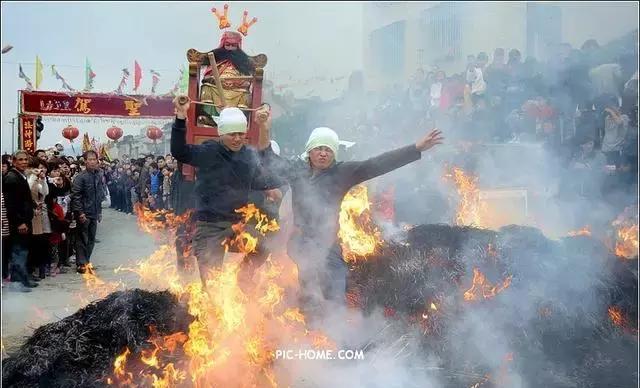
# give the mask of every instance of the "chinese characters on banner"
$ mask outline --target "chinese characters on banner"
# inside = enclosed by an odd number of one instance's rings
[[[35,152],[36,148],[35,123],[36,117],[27,115],[20,115],[19,126],[20,135],[19,137],[20,143],[18,147],[32,154]]]
[[[32,91],[21,91],[21,112],[26,114],[43,115],[85,115],[96,116],[152,118],[161,117],[172,117],[174,113],[172,98],[148,98],[144,101],[142,96],[131,97],[125,96],[88,93],[83,93],[70,95],[65,93]]]

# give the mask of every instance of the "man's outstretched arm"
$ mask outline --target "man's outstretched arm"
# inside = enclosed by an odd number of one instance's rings
[[[441,131],[435,129],[414,144],[400,148],[360,162],[353,162],[349,163],[353,166],[353,172],[349,178],[349,182],[345,182],[350,186],[355,185],[368,180],[387,173],[408,164],[421,158],[421,153],[441,143],[444,139]]]

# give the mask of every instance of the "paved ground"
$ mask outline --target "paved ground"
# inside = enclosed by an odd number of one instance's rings
[[[88,303],[85,282],[80,274],[71,272],[48,278],[40,282],[40,286],[36,288],[30,293],[22,293],[9,290],[5,286],[2,290],[2,336],[3,356],[23,343],[26,338],[31,335],[34,329],[46,323],[58,320],[72,314]],[[131,265],[140,259],[148,257],[156,249],[157,244],[150,235],[139,230],[137,226],[135,217],[105,208],[102,222],[98,227],[98,238],[101,242],[96,245],[91,260],[96,267],[99,278],[109,282],[121,279],[126,287],[138,287],[137,277],[129,273],[115,274],[113,270],[120,266]]]

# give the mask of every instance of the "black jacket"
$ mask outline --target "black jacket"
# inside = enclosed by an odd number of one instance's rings
[[[186,124],[185,120],[176,119],[172,128],[171,143],[171,153],[178,161],[196,167],[197,178],[195,187],[196,211],[196,220],[212,222],[226,221],[231,222],[237,222],[241,216],[234,211],[247,205],[249,192],[253,190],[264,190],[271,189],[281,186],[280,182],[264,172],[258,154],[255,150],[245,146],[240,151],[234,152],[229,150],[219,142],[211,140],[198,145],[186,144]]]
[[[14,167],[3,177],[2,191],[4,195],[6,210],[11,234],[16,233],[19,225],[26,224],[31,232],[31,225],[36,205],[32,198],[28,182]]]
[[[328,169],[314,176],[308,162],[302,159],[288,160],[282,158],[273,153],[270,147],[260,153],[266,168],[288,181],[292,191],[292,203],[294,218],[294,224],[299,232],[294,238],[304,241],[313,241],[316,246],[328,249],[336,243],[337,239],[339,210],[341,203],[345,195],[353,186],[396,169],[419,159],[422,155],[413,144],[363,161],[345,162],[338,162]]]
[[[95,170],[92,172],[85,170],[76,176],[73,182],[71,192],[71,210],[76,217],[83,213],[87,218],[96,219],[102,212],[101,204],[105,196],[105,190],[103,180],[103,174],[101,170]]]

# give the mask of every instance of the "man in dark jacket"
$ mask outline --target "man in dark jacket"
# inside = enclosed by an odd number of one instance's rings
[[[306,151],[302,158],[295,160],[286,160],[274,154],[271,149],[269,136],[270,120],[268,112],[258,112],[258,122],[264,122],[260,136],[259,146],[265,167],[287,181],[292,191],[292,202],[295,230],[290,242],[288,251],[289,255],[298,264],[298,272],[305,296],[317,300],[319,290],[326,300],[344,301],[347,270],[337,238],[339,226],[338,220],[341,203],[345,194],[355,185],[389,172],[420,159],[421,153],[442,142],[441,131],[434,130],[415,143],[364,161],[344,162],[336,162],[335,158],[339,147],[339,140],[337,134],[329,128],[316,128],[312,133],[306,145]]]
[[[92,252],[95,244],[97,228],[97,223],[101,221],[102,217],[102,209],[101,205],[105,195],[105,191],[101,169],[98,168],[98,154],[91,150],[84,153],[84,157],[86,169],[75,177],[72,187],[71,194],[71,208],[77,221],[76,258],[77,271],[80,273],[85,273],[87,264],[89,264]]]
[[[253,190],[271,190],[279,187],[280,183],[263,172],[257,152],[245,146],[247,127],[247,118],[239,108],[226,108],[221,111],[218,121],[218,130],[220,141],[207,141],[199,145],[186,144],[186,116],[190,103],[180,104],[178,97],[175,102],[176,119],[172,128],[171,143],[171,152],[177,161],[196,167],[197,176],[195,189],[196,209],[194,216],[196,227],[193,243],[202,281],[206,284],[208,272],[222,265],[224,252],[223,242],[234,235],[232,225],[241,221],[242,216],[235,211],[247,205],[249,192]],[[263,247],[259,247],[256,255],[246,264],[259,265],[265,260],[267,252]]]
[[[29,243],[32,230],[32,221],[36,205],[32,198],[31,193],[25,173],[29,163],[29,154],[25,151],[18,151],[14,154],[13,161],[13,167],[3,178],[3,184],[2,189],[5,201],[10,231],[11,245],[12,249],[11,253],[10,270],[12,282],[21,282],[24,287],[20,290],[26,291],[30,288],[36,287],[38,283],[32,283],[29,279],[27,268],[27,259],[29,252]]]

